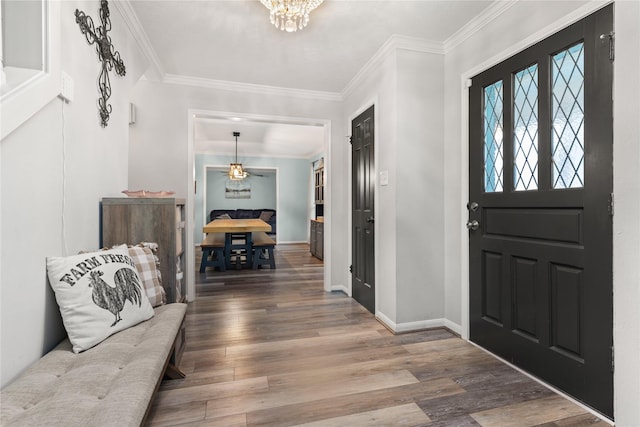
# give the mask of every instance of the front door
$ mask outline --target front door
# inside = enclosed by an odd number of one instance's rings
[[[610,35],[613,30],[613,6],[609,6],[473,78],[470,90],[470,196],[469,205],[470,283],[470,339],[609,416],[613,416],[612,321],[612,89],[613,47]]]
[[[375,258],[374,243],[374,187],[375,183],[374,152],[374,107],[372,106],[352,121],[352,134],[351,138],[352,150],[352,287],[352,296],[370,312],[375,314],[375,287],[374,262]]]

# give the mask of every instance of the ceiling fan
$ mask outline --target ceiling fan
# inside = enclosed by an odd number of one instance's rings
[[[236,131],[232,133],[235,138],[235,162],[230,163],[230,167],[228,171],[221,171],[221,173],[227,174],[231,180],[242,180],[246,178],[251,175],[252,176],[264,177],[265,175],[253,172],[252,170],[250,173],[248,169],[243,169],[242,164],[238,162],[238,153],[237,149],[238,145],[238,138],[241,133]]]

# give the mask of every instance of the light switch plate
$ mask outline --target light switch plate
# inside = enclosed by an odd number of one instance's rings
[[[387,186],[389,183],[389,177],[388,170],[383,170],[385,171],[380,171],[379,176],[380,178],[379,183],[380,181],[380,186]]]

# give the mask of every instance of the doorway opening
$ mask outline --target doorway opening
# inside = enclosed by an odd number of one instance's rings
[[[188,110],[189,176],[194,191],[188,195],[188,217],[193,222],[188,234],[189,246],[194,251],[202,236],[202,229],[207,219],[207,207],[204,203],[204,186],[205,165],[228,170],[228,165],[235,157],[235,143],[232,132],[239,131],[241,135],[238,139],[238,162],[255,175],[264,175],[263,171],[276,170],[276,195],[277,237],[278,243],[309,243],[308,168],[314,158],[324,157],[326,174],[330,174],[330,121],[326,120],[199,110]],[[328,246],[325,250],[324,277],[324,289],[329,291],[330,263]],[[327,179],[325,219],[330,223],[330,181]],[[190,299],[195,298],[195,281],[191,278],[188,291]],[[330,241],[330,226],[325,228],[325,240]],[[304,175],[302,179],[295,178],[298,170]],[[196,259],[193,251],[190,259]]]

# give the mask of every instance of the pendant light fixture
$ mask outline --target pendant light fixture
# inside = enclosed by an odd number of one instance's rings
[[[242,180],[247,177],[248,173],[242,169],[242,164],[238,162],[237,150],[238,138],[240,136],[240,132],[233,132],[233,136],[235,137],[235,163],[230,163],[230,167],[228,175],[231,180]]]

